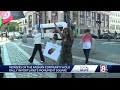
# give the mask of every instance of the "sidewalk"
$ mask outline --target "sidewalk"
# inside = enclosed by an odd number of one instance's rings
[[[12,44],[14,43],[8,42],[7,44],[3,45],[3,51],[2,49],[3,56],[1,57],[5,57],[3,59],[4,65],[29,65],[28,58],[29,60],[30,56],[28,54],[28,56],[24,55],[21,49],[20,51],[17,46],[16,48],[16,45]],[[49,77],[47,74],[43,73],[5,73],[5,77],[8,78],[52,78],[49,74]],[[41,65],[41,63],[36,62],[33,63],[36,64],[37,63],[37,65]],[[54,74],[53,77],[55,77]],[[29,58],[27,57],[29,56]]]

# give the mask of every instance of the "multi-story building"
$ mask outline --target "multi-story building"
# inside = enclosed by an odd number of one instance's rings
[[[120,33],[120,11],[111,11],[109,17],[109,28],[111,32],[113,32],[118,31],[116,32]]]
[[[109,11],[48,11],[47,14],[48,15],[47,18],[47,23],[49,22],[58,21],[58,22],[62,21],[69,22],[70,20],[70,23],[75,23],[77,26],[77,34],[83,34],[85,29],[89,28],[91,29],[91,33],[99,34],[98,33],[98,31],[99,27],[97,23],[96,22],[96,21],[100,21],[101,23],[101,28],[100,26],[101,33],[105,31],[108,31],[109,29]]]
[[[105,11],[79,11],[78,14],[78,25],[79,27],[78,34],[80,34],[84,33],[84,30],[88,28],[92,29],[91,30],[91,33],[93,33],[97,35],[98,35],[99,24],[97,23],[96,22],[96,21],[100,21],[101,22],[100,25],[100,31],[101,33],[105,31],[108,31],[109,29],[109,12]]]
[[[40,23],[45,23],[60,22],[67,22],[68,24],[72,24],[72,23],[76,24],[77,28],[77,32],[75,33],[79,34],[83,34],[85,29],[89,28],[91,29],[91,33],[95,33],[96,35],[98,34],[98,30],[99,28],[97,23],[95,22],[97,21],[101,21],[101,29],[100,27],[101,33],[105,31],[109,30],[109,11],[39,11],[40,13]],[[39,24],[39,18],[37,14],[36,13],[35,15],[36,11],[26,11],[25,14],[26,17],[25,17],[27,21],[26,32],[27,34],[30,33],[34,25]],[[23,31],[25,31],[24,29]]]
[[[39,17],[37,13],[35,12],[37,11],[25,11],[24,14],[25,14],[25,18],[20,19],[19,21],[24,22],[24,23],[19,24],[19,30],[27,34],[30,34],[34,26],[34,25],[39,24]],[[45,12],[44,14],[45,11],[40,11],[40,23],[45,23],[45,17],[44,19],[45,15],[44,16]]]
[[[18,20],[19,26],[19,32],[22,32],[27,33],[27,22],[26,18],[23,18]]]

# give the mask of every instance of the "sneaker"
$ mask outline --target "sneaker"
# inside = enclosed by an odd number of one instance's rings
[[[42,61],[40,62],[44,62],[46,61]]]

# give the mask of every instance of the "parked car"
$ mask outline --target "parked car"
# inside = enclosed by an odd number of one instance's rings
[[[91,34],[92,38],[98,39],[98,36],[94,34]]]
[[[117,34],[117,39],[120,39],[120,33]]]
[[[108,36],[110,36],[110,39],[114,39],[114,34],[112,33],[107,34],[109,33],[104,33],[100,35],[100,39],[108,39]]]
[[[15,38],[17,39],[22,38],[22,35],[18,32],[14,32]]]

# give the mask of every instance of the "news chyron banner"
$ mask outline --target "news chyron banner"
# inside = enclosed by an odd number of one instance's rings
[[[104,72],[108,72],[115,71],[115,67],[113,68],[112,66],[102,65],[2,65],[4,66],[0,66],[0,72],[16,72],[14,73],[20,72],[24,72],[22,73],[28,72],[26,73],[31,72],[50,72],[59,73],[57,72],[62,73],[89,73]]]

